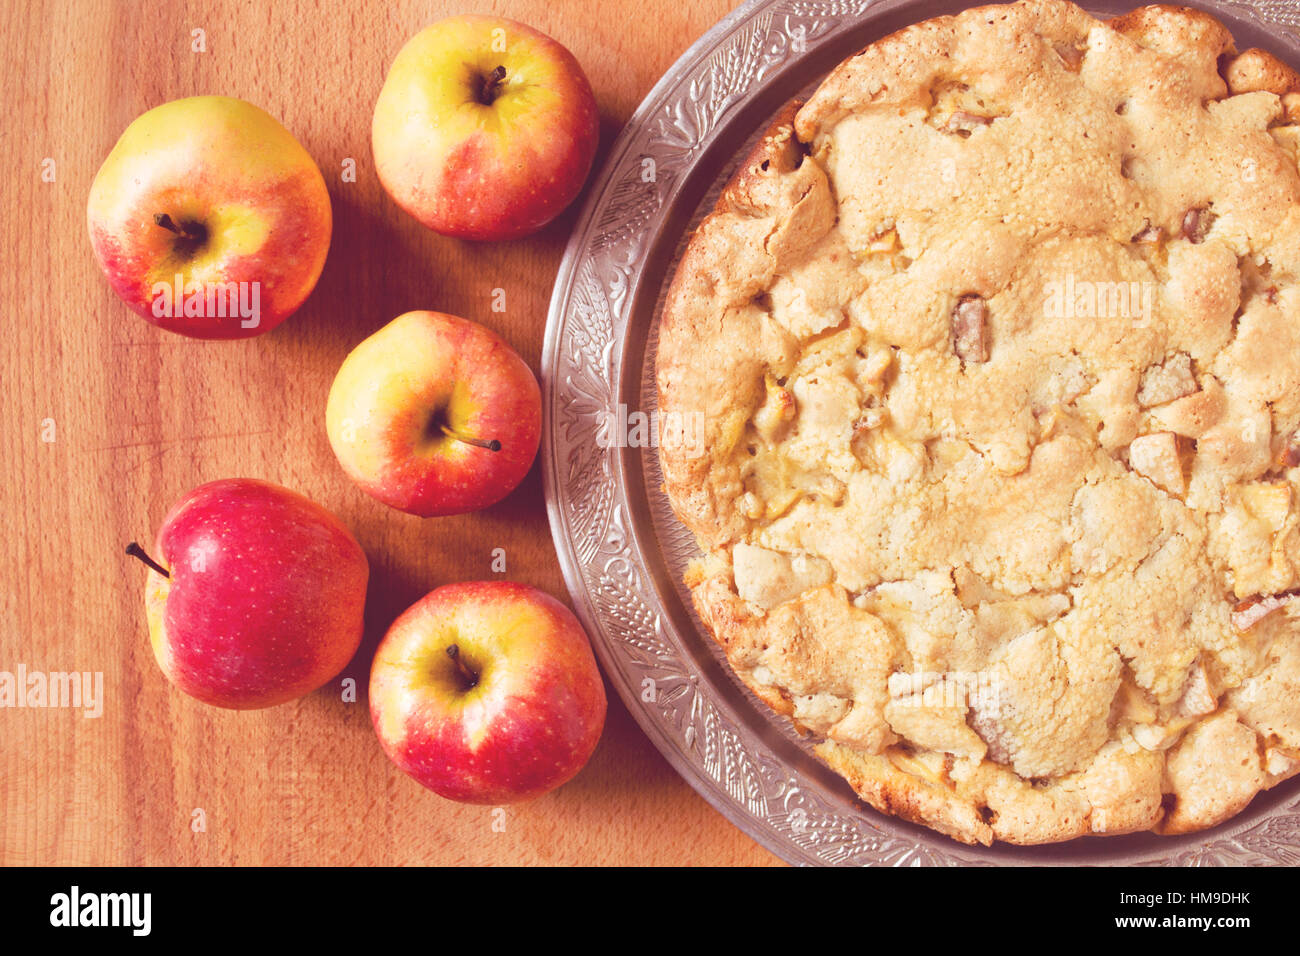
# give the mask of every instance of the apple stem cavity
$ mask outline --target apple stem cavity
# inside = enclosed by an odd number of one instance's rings
[[[449,437],[467,444],[486,449],[495,452],[500,451],[502,446],[500,441],[496,439],[482,439],[463,435],[457,432],[448,426],[444,424],[441,427],[442,432]]]
[[[191,254],[206,242],[208,237],[206,228],[201,224],[189,221],[184,221],[178,225],[168,214],[163,213],[154,215],[154,222],[159,226],[173,233],[179,238],[178,247],[182,247],[180,251]]]
[[[478,93],[478,101],[483,105],[490,105],[499,97],[506,75],[505,66],[498,65],[491,73],[480,78],[480,87]]]
[[[458,645],[453,643],[446,648],[446,652],[453,662],[463,690],[469,690],[478,685],[478,676],[464,661],[460,655]]]
[[[169,572],[149,556],[137,542],[132,541],[125,547],[125,553],[138,559],[151,569],[164,577],[170,578]]]

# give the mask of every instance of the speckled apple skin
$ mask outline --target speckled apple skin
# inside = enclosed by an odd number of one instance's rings
[[[340,367],[327,399],[326,428],[331,445],[346,474],[369,494],[392,507],[424,517],[466,513],[485,508],[501,500],[523,480],[536,456],[541,435],[541,397],[537,379],[522,358],[491,330],[470,320],[437,312],[415,310],[398,317],[358,345]],[[435,411],[445,411],[450,424],[465,434],[501,442],[496,452],[444,436],[426,437],[426,424]]]
[[[231,97],[201,96],[167,102],[144,113],[128,126],[96,175],[89,194],[87,213],[89,234],[96,258],[118,297],[151,324],[194,338],[229,339],[252,337],[273,329],[299,308],[315,286],[326,260],[332,231],[332,209],[324,180],[312,157],[276,119],[254,105]],[[173,284],[178,272],[186,283],[258,283],[260,314],[257,326],[245,329],[242,316],[156,316],[153,309],[155,282]],[[173,254],[175,236],[153,220],[164,213],[177,222],[196,219],[209,227],[211,239],[202,254],[183,262]]]
[[[537,30],[503,17],[468,15],[441,20],[412,37],[395,58],[378,99],[372,125],[372,146],[379,180],[401,208],[428,227],[446,235],[475,240],[505,240],[532,234],[551,221],[576,198],[591,168],[599,141],[599,114],[592,88],[576,59],[564,46]],[[475,101],[475,83],[500,65],[507,76],[499,99],[488,106]],[[503,40],[504,50],[492,49],[496,38]]]
[[[372,718],[383,749],[400,769],[441,796],[458,801],[494,805],[534,798],[567,782],[586,764],[601,736],[608,703],[588,637],[571,611],[555,598],[535,588],[509,581],[451,583],[434,590],[396,619],[378,648],[372,668],[369,693]],[[445,651],[453,643],[479,675],[478,686],[464,691],[455,682],[453,664]]]
[[[170,572],[170,579],[150,570],[145,593],[152,645],[163,672],[180,690],[206,703],[233,709],[259,709],[292,700],[321,687],[345,667],[361,643],[368,572],[367,556],[345,526],[330,512],[302,495],[272,483],[250,479],[226,479],[199,486],[172,508],[160,528],[153,557]]]

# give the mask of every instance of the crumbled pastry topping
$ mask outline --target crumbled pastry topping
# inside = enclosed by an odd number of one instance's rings
[[[739,542],[733,551],[734,575],[738,594],[743,600],[765,611],[794,598],[806,591],[830,583],[833,575],[829,562],[821,558],[804,554],[788,555]]]
[[[1139,830],[1177,833],[1217,825],[1300,766],[1300,301],[1300,77],[1258,50],[1237,54],[1226,29],[1204,12],[1148,6],[1104,24],[1065,0],[1024,0],[909,27],[844,62],[809,101],[779,116],[690,241],[664,306],[658,353],[659,410],[703,421],[705,455],[660,447],[667,494],[706,555],[688,581],[698,611],[737,674],[764,701],[822,740],[816,751],[869,802],[970,842],[1041,842]]]
[[[1180,497],[1186,493],[1187,484],[1183,461],[1183,455],[1180,451],[1179,436],[1171,432],[1161,432],[1135,438],[1129,448],[1130,464],[1133,470],[1147,478],[1167,493]]]
[[[1164,404],[1197,392],[1197,385],[1190,356],[1185,352],[1180,352],[1159,363],[1147,367],[1143,372],[1137,396],[1138,404],[1145,408]]]

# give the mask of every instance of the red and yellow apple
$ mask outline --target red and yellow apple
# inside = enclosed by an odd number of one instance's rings
[[[601,736],[606,712],[605,692],[587,636],[570,610],[545,592],[520,584],[499,581],[454,583],[435,589],[396,619],[378,648],[371,670],[369,697],[374,726],[385,752],[401,770],[443,797],[470,803],[500,804],[533,798],[567,782],[585,765]]]
[[[547,224],[576,198],[591,168],[599,140],[598,112],[591,86],[573,55],[559,43],[526,25],[495,16],[459,16],[436,22],[409,40],[394,60],[377,101],[372,128],[373,151],[379,180],[399,206],[429,228],[446,235],[477,240],[509,239],[531,234]]]
[[[308,153],[278,121],[253,104],[229,97],[202,96],[170,101],[146,112],[129,125],[101,167],[91,187],[88,205],[89,234],[97,260],[118,297],[152,324],[195,338],[216,339],[244,338],[266,332],[296,311],[314,288],[327,256],[332,226],[330,199],[321,173]]]
[[[517,486],[530,468],[540,441],[541,406],[539,385],[528,364],[491,330],[466,319],[432,311],[412,311],[398,317],[359,344],[345,359],[332,385],[327,401],[326,422],[329,440],[344,471],[367,493],[395,508],[424,517],[472,512],[498,502]]]
[[[366,555],[345,526],[330,512],[302,495],[272,483],[249,479],[227,479],[200,485],[176,504],[164,518],[151,556],[133,542],[126,550],[150,566],[144,600],[153,652],[165,675],[181,690],[203,702],[230,709],[259,709],[292,700],[321,687],[347,665],[361,642],[368,571]]]

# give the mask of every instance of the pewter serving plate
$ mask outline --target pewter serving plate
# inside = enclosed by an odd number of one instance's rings
[[[842,779],[816,759],[785,718],[776,716],[735,679],[691,607],[681,576],[697,549],[692,535],[676,520],[664,495],[652,428],[641,419],[656,410],[654,375],[659,305],[686,239],[757,137],[786,100],[808,94],[843,58],[905,25],[974,5],[940,0],[751,0],[703,35],[654,87],[615,142],[603,169],[594,177],[561,265],[552,298],[542,360],[544,395],[543,470],[550,522],[566,583],[610,683],[666,759],[724,816],[789,863],[918,865],[927,864],[1294,864],[1300,862],[1300,782],[1259,795],[1247,810],[1219,828],[1179,837],[1140,835],[1084,838],[1044,847],[967,847],[934,832],[879,813],[860,802]],[[1257,0],[1253,3],[1179,0],[1214,12],[1233,32],[1238,49],[1260,46],[1300,66],[1300,0]],[[1142,3],[1105,0],[1083,4],[1097,16],[1114,16]]]

